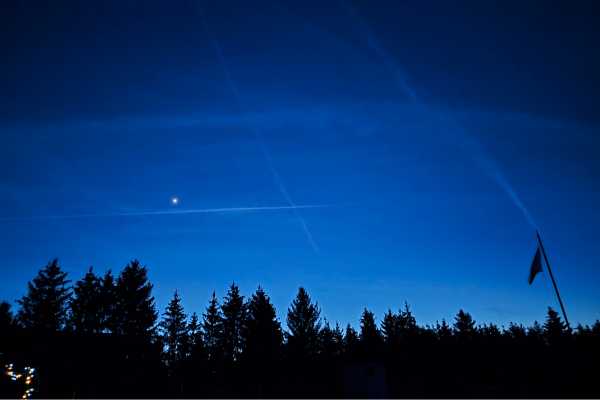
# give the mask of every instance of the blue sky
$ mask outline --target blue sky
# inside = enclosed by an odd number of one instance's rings
[[[118,270],[134,257],[148,266],[160,309],[178,288],[188,311],[202,312],[213,288],[222,296],[230,282],[236,281],[247,296],[261,283],[271,296],[282,318],[299,285],[304,285],[321,306],[328,321],[357,324],[363,306],[379,315],[408,301],[421,324],[452,317],[461,306],[480,321],[529,323],[543,318],[548,304],[557,307],[548,277],[543,273],[530,288],[525,281],[535,248],[535,233],[523,214],[493,176],[500,172],[540,227],[571,321],[588,323],[600,317],[598,231],[600,225],[598,80],[599,60],[594,48],[598,12],[589,4],[543,7],[514,2],[496,6],[466,3],[450,8],[442,4],[412,5],[355,3],[257,2],[182,3],[173,7],[150,3],[121,2],[85,8],[75,2],[46,8],[15,2],[4,16],[2,83],[0,126],[3,143],[0,160],[0,297],[13,301],[23,294],[28,280],[54,256],[76,280],[92,264],[97,271]],[[205,208],[286,206],[292,203],[329,206],[311,209],[203,214],[45,218],[49,216],[131,213]],[[175,209],[169,202],[173,195],[182,200]]]

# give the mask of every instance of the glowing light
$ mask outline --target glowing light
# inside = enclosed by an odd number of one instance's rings
[[[179,198],[175,196],[171,198],[171,204],[174,206],[178,205],[180,200],[179,199]]]
[[[23,372],[19,373],[14,371],[14,364],[10,363],[11,364],[5,364],[5,374],[10,377],[11,381],[18,381],[23,379],[25,387],[25,390],[20,399],[29,399],[34,391],[34,388],[30,387],[33,383],[34,375],[35,368],[27,366],[23,367]]]

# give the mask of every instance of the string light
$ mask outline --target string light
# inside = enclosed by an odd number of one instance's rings
[[[25,391],[21,397],[21,399],[29,399],[34,391],[34,388],[30,387],[32,386],[35,374],[35,368],[27,366],[23,368],[23,372],[17,373],[14,370],[14,363],[10,363],[5,365],[5,374],[13,381],[17,381],[23,379],[25,387]]]

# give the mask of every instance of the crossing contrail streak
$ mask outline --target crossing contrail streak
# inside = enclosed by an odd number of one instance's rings
[[[531,214],[520,198],[515,190],[504,175],[500,167],[485,150],[478,140],[456,121],[450,121],[437,112],[420,100],[416,90],[410,84],[406,72],[398,63],[395,59],[380,42],[375,34],[361,17],[356,9],[350,4],[344,0],[340,0],[340,3],[349,15],[356,21],[361,34],[363,34],[366,38],[367,45],[380,59],[393,76],[396,83],[399,87],[409,98],[412,103],[441,121],[454,125],[455,131],[461,135],[462,145],[471,155],[478,166],[487,175],[501,188],[513,203],[523,214],[528,223],[536,230],[537,226]]]
[[[290,195],[282,179],[275,166],[272,156],[260,130],[255,127],[252,123],[247,123],[260,147],[261,152],[267,164],[267,166],[280,193],[289,206],[293,211],[300,224],[307,239],[314,252],[318,254],[320,250],[303,216],[298,212],[297,207]],[[235,82],[232,77],[219,42],[216,37],[210,31],[204,15],[203,10],[200,9],[200,19],[204,30],[207,37],[211,43],[217,56],[218,62],[222,69],[228,86],[234,97],[244,120],[246,117],[242,103],[242,98]]]
[[[273,206],[239,207],[229,207],[215,208],[193,209],[169,210],[162,210],[130,212],[98,213],[62,215],[23,216],[19,217],[0,217],[0,222],[39,220],[53,220],[76,219],[111,217],[124,217],[147,216],[177,215],[200,214],[227,213],[257,212],[272,211],[306,209],[324,208],[330,205],[318,204],[316,205]]]

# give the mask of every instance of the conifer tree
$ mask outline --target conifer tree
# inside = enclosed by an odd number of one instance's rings
[[[543,326],[544,337],[548,344],[553,345],[558,344],[569,334],[566,323],[564,323],[559,315],[555,310],[548,306],[548,310],[546,320]]]
[[[600,339],[600,320],[596,320],[594,324],[592,325],[591,329],[592,335],[593,335],[599,339]]]
[[[289,350],[294,357],[303,358],[312,358],[318,353],[318,348],[320,325],[320,310],[317,304],[313,304],[310,297],[304,288],[300,287],[296,297],[288,310],[287,317],[287,324],[289,331],[287,335]]]
[[[154,298],[152,294],[153,285],[149,281],[147,275],[147,268],[140,265],[139,261],[133,259],[123,270],[119,276],[116,287],[117,306],[117,310],[115,314],[117,317],[116,330],[119,334],[127,336],[145,338],[150,340],[154,334],[157,317],[157,312],[155,306]]]
[[[574,332],[576,336],[581,337],[585,336],[589,336],[592,334],[592,330],[590,326],[588,325],[582,325],[580,322],[576,327]]]
[[[111,270],[108,270],[103,277],[101,281],[101,286],[100,290],[101,294],[101,304],[102,326],[102,332],[106,332],[114,334],[118,333],[118,326],[119,318],[118,313],[121,312],[117,309],[118,303],[116,284],[114,277],[112,274]]]
[[[61,330],[65,327],[68,317],[68,305],[71,295],[71,288],[66,286],[70,282],[67,278],[67,273],[61,270],[57,259],[53,259],[46,267],[39,271],[38,275],[32,281],[28,283],[28,293],[22,299],[18,301],[21,307],[18,313],[18,320],[22,326],[38,330],[49,331],[56,331]]]
[[[279,321],[277,320],[276,311],[269,298],[260,285],[247,304],[247,319],[244,331],[245,351],[245,359],[253,362],[264,361],[273,361],[279,358],[282,346],[283,335]]]
[[[390,349],[397,346],[399,342],[400,338],[400,332],[399,325],[398,316],[393,313],[389,308],[387,312],[384,316],[381,326],[381,330],[385,343]]]
[[[223,349],[222,345],[223,341],[223,320],[218,301],[215,292],[213,291],[211,299],[205,313],[203,315],[203,321],[202,325],[204,338],[204,343],[209,361],[216,362],[222,358],[223,353]]]
[[[500,330],[496,324],[492,323],[486,323],[488,324],[484,324],[477,328],[477,329],[482,336],[489,337],[499,337],[501,334]]]
[[[454,331],[457,337],[461,340],[470,340],[474,337],[476,330],[475,322],[469,313],[464,312],[461,308],[457,314],[455,318],[454,327]]]
[[[340,356],[343,352],[343,334],[337,322],[335,328],[331,328],[328,322],[325,321],[324,325],[319,334],[320,338],[320,354],[321,358],[325,360],[329,360],[334,359]]]
[[[241,357],[246,373],[247,382],[255,393],[253,396],[263,397],[265,392],[269,390],[279,374],[279,370],[283,344],[283,335],[279,321],[277,320],[276,311],[269,298],[260,285],[246,304],[247,316],[243,334],[245,348]]]
[[[338,356],[343,354],[344,350],[344,333],[338,322],[337,321],[335,327],[332,332],[335,346],[336,354]]]
[[[343,340],[344,350],[345,355],[349,358],[353,358],[356,354],[358,350],[359,343],[359,339],[358,334],[354,328],[349,324],[347,324],[345,331]]]
[[[436,332],[437,339],[441,341],[442,342],[447,342],[451,339],[452,335],[452,331],[445,319],[442,319],[442,323],[441,324],[437,322],[436,323],[435,334]]]
[[[102,284],[101,279],[94,274],[91,266],[88,271],[82,279],[76,282],[73,291],[73,299],[71,303],[71,324],[73,329],[76,333],[89,335],[92,334],[97,334],[101,332],[103,327],[102,292]]]
[[[534,322],[531,327],[528,328],[527,333],[527,337],[529,342],[532,343],[536,343],[540,344],[543,343],[544,335],[544,330],[542,326],[540,325],[538,321],[534,321]]]
[[[197,361],[203,359],[205,354],[203,334],[202,333],[202,328],[199,321],[197,314],[194,312],[190,318],[190,322],[188,326],[188,348],[187,352],[190,358]]]
[[[502,333],[498,327],[498,326],[492,323],[488,323],[490,324],[485,324],[478,328],[479,337],[484,341],[486,345],[496,349],[502,337]]]
[[[374,315],[372,312],[365,308],[362,314],[360,322],[360,339],[363,355],[373,356],[379,353],[382,340],[381,334],[376,324]]]
[[[225,360],[230,363],[239,360],[239,358],[244,346],[242,332],[246,322],[246,306],[244,302],[244,296],[241,295],[238,286],[232,283],[225,298],[221,307],[223,318],[223,345]]]
[[[189,333],[183,306],[182,306],[180,297],[176,290],[173,297],[169,303],[165,312],[163,320],[160,324],[162,333],[163,343],[166,347],[165,356],[168,365],[173,366],[186,358],[189,347]]]
[[[360,325],[361,330],[360,333],[360,340],[364,342],[378,340],[380,336],[380,333],[375,322],[375,318],[374,313],[365,308],[361,316]]]
[[[517,324],[511,322],[507,328],[504,333],[507,337],[515,343],[523,344],[527,334],[525,329],[523,325]]]
[[[398,314],[398,320],[399,328],[401,336],[408,337],[412,337],[416,334],[418,329],[415,318],[412,313],[409,307],[408,303],[405,302],[405,306],[403,310]]]

